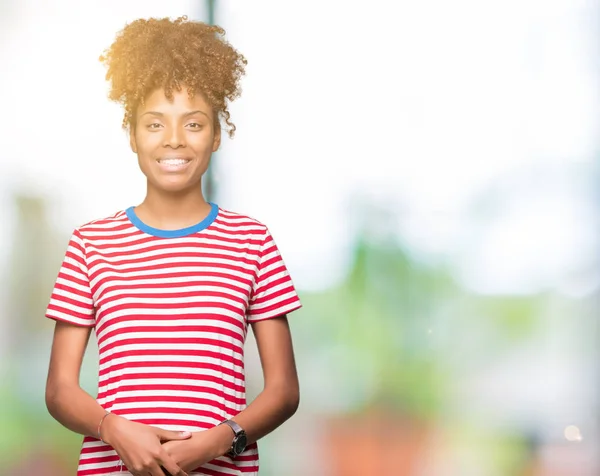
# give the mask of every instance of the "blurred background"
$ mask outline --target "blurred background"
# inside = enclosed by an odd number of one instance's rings
[[[262,476],[588,476],[600,474],[599,307],[600,0],[307,1],[297,2],[256,1],[110,0],[1,0],[0,5],[0,134],[0,427],[0,475],[62,476],[74,474],[81,440],[54,421],[45,409],[44,390],[53,326],[43,315],[72,228],[142,202],[146,186],[121,126],[122,110],[106,99],[107,87],[98,57],[126,23],[140,17],[187,16],[223,25],[230,41],[249,61],[241,99],[230,108],[238,133],[215,155],[209,178],[210,197],[222,207],[252,216],[269,225],[304,301],[304,308],[290,316],[302,386],[302,405],[294,418],[260,442]],[[261,391],[261,371],[252,336],[247,343],[249,397]],[[82,386],[95,396],[97,361],[92,340],[82,370]]]

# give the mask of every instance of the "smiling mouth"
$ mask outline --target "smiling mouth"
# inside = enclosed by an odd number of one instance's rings
[[[156,160],[158,167],[162,172],[167,173],[181,173],[185,171],[188,167],[192,160],[191,158],[171,157],[167,157]]]
[[[162,159],[157,159],[157,162],[162,165],[171,166],[179,166],[184,165],[190,162],[191,160],[192,159],[182,158],[160,158]]]

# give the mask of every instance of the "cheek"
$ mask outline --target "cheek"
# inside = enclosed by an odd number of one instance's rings
[[[151,163],[150,163],[155,155],[154,151],[156,150],[156,137],[152,137],[152,135],[141,133],[136,134],[136,143],[135,143],[138,166],[143,173],[147,176],[151,173]]]
[[[161,142],[161,135],[157,133],[149,134],[140,133],[136,138],[137,152],[139,156],[145,156],[150,155],[160,146]]]
[[[188,146],[198,158],[205,158],[212,153],[212,141],[207,139],[202,140],[194,140],[188,142]]]
[[[144,158],[144,156],[138,153],[138,157],[137,162],[138,162],[138,166],[142,173],[147,177],[149,177],[152,173],[149,161]]]

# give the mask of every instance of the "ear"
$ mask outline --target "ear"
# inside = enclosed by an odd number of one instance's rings
[[[213,140],[213,144],[212,151],[215,152],[219,149],[221,142],[221,128],[219,123],[217,122],[215,126],[215,131]]]
[[[137,145],[135,137],[135,130],[134,128],[130,126],[129,137],[130,146],[132,151],[137,154]]]

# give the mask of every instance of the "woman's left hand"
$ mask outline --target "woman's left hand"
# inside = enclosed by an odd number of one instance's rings
[[[209,430],[201,431],[192,433],[192,437],[186,440],[178,440],[168,441],[162,445],[165,450],[183,470],[187,472],[196,469],[222,455],[229,449],[233,435],[228,426],[224,425]]]

